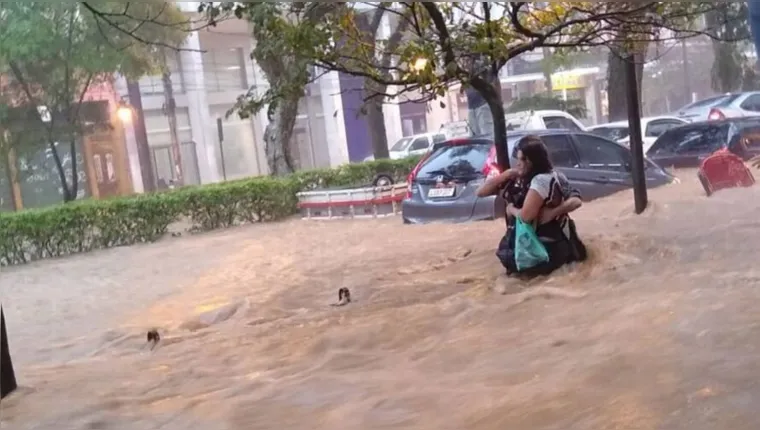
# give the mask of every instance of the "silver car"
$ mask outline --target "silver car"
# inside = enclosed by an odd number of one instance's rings
[[[471,138],[448,141],[436,146],[430,156],[422,160],[410,176],[407,198],[402,202],[402,216],[405,223],[416,224],[438,221],[459,222],[494,219],[503,216],[503,208],[497,205],[496,197],[478,198],[476,192],[492,171],[495,161],[495,150],[491,140]],[[565,174],[573,186],[581,192],[583,199],[587,201],[603,197],[632,187],[630,150],[620,144],[590,133],[565,130],[537,130],[528,132],[514,132],[509,134],[508,145],[512,165],[516,164],[516,143],[527,134],[538,134],[547,145],[552,163],[560,171]],[[646,178],[648,187],[652,188],[672,182],[675,178],[651,161],[646,160]]]
[[[710,120],[719,120],[730,118],[753,116],[760,116],[760,92],[745,92],[741,93],[729,93],[704,99],[683,107],[676,112],[677,116],[690,122],[698,122]]]

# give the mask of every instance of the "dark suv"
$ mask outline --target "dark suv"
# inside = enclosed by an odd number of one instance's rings
[[[500,173],[496,163],[495,148],[492,141],[474,138],[452,140],[436,145],[428,156],[421,161],[409,176],[407,197],[402,204],[402,215],[405,223],[423,223],[437,221],[458,222],[493,219],[501,216],[501,209],[495,209],[496,197],[477,198],[476,191],[488,177]],[[590,133],[565,130],[536,130],[509,133],[508,148],[511,158],[511,165],[516,163],[515,145],[524,135],[532,134],[540,136],[548,148],[551,160],[555,167],[567,176],[572,185],[581,191],[583,198],[587,201],[607,196],[632,187],[631,166],[631,155],[629,149],[615,142]],[[650,188],[673,182],[674,177],[649,160],[645,160],[647,184]]]

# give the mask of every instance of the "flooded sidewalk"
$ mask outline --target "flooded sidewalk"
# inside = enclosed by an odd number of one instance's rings
[[[2,403],[2,429],[228,430],[285,429],[522,429],[526,430],[579,429],[756,430],[760,425],[755,406],[760,400],[760,344],[760,267],[756,261],[760,251],[760,188],[725,191],[707,200],[690,173],[681,184],[651,192],[652,206],[646,214],[634,217],[630,192],[586,205],[575,217],[592,254],[589,262],[530,283],[503,279],[494,251],[504,228],[500,222],[459,225],[403,226],[399,219],[318,223],[299,221],[250,227],[8,269],[0,276],[0,290],[22,391]],[[350,288],[356,302],[342,308],[330,307],[342,287]],[[145,333],[155,326],[165,338],[154,352],[145,347]]]

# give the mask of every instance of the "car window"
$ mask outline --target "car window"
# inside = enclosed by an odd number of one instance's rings
[[[658,137],[668,130],[684,125],[685,123],[679,121],[668,119],[664,119],[662,120],[654,120],[648,123],[645,132],[645,137]]]
[[[551,162],[556,167],[575,168],[580,164],[577,156],[568,135],[549,135],[541,137],[547,148]]]
[[[602,138],[590,135],[580,134],[576,136],[578,153],[581,163],[587,168],[596,170],[619,171],[623,172],[626,171],[627,151],[620,145]]]
[[[626,139],[629,135],[629,130],[627,126],[611,126],[609,127],[600,127],[594,128],[591,132],[600,136],[614,141],[619,140]]]
[[[687,131],[685,128],[680,130],[669,130],[662,134],[653,144],[647,154],[652,155],[658,155],[671,154],[675,153],[681,135]]]
[[[437,143],[445,142],[447,139],[446,135],[442,134],[438,134],[433,136],[433,142],[434,144]]]
[[[731,94],[724,97],[724,98],[715,103],[704,107],[726,107],[730,105],[735,102],[738,98],[742,96],[741,92],[736,94]]]
[[[699,108],[704,108],[713,106],[726,100],[731,97],[727,95],[719,95],[721,96],[716,96],[704,99],[682,107],[677,110],[681,111]]]
[[[724,124],[719,126],[710,127],[706,130],[700,130],[695,133],[693,132],[685,136],[676,149],[676,152],[683,152],[710,153],[724,147],[727,143],[732,128],[732,124]]]
[[[398,141],[391,147],[390,151],[396,152],[400,152],[405,151],[407,147],[408,147],[412,140],[411,138],[403,138]]]
[[[418,176],[432,178],[442,175],[448,175],[452,177],[465,177],[479,175],[481,174],[492,145],[478,144],[464,144],[462,145],[448,145],[439,149],[432,154],[418,172]]]
[[[574,122],[568,118],[560,116],[545,116],[543,119],[545,125],[547,129],[565,129],[574,131],[578,131],[581,129]]]
[[[740,107],[745,110],[756,112],[760,112],[760,94],[753,94],[748,97],[741,103]]]
[[[657,139],[648,153],[650,155],[669,155],[688,152],[712,152],[726,145],[731,128],[731,124],[725,123],[726,124],[712,125],[706,124],[698,126],[681,127],[666,131],[661,137]]]
[[[428,139],[425,135],[424,137],[420,137],[414,140],[411,145],[409,149],[410,151],[423,150],[428,148],[429,146],[429,141]]]

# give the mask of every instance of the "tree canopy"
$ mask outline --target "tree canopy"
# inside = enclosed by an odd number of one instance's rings
[[[104,1],[95,2],[103,13],[113,14],[114,23],[126,18],[118,18],[125,7],[132,10],[135,16],[142,16],[147,21],[131,32],[119,31],[115,26],[105,25],[81,3],[19,2],[0,2],[0,96],[2,123],[5,129],[5,148],[36,153],[45,148],[58,173],[64,200],[69,201],[76,198],[78,189],[76,162],[66,163],[60,148],[67,143],[66,157],[76,160],[76,141],[95,126],[109,127],[108,118],[99,118],[95,110],[86,108],[85,97],[89,90],[100,84],[111,82],[115,74],[135,78],[158,71],[161,65],[157,50],[158,44],[180,44],[186,36],[185,28],[177,23],[185,21],[181,12],[166,2],[152,0],[144,2],[122,4]],[[136,37],[149,43],[142,43]]]
[[[378,3],[340,2],[298,2],[275,6],[257,6],[243,3],[223,2],[212,6],[234,11],[240,16],[250,13],[251,9],[267,7],[274,11],[277,33],[287,52],[295,52],[323,70],[333,70],[367,78],[379,84],[384,97],[395,98],[405,91],[422,94],[422,101],[435,99],[444,95],[453,82],[474,88],[482,95],[491,108],[495,121],[495,137],[497,142],[506,141],[506,128],[500,92],[485,77],[486,72],[496,74],[510,59],[543,47],[573,50],[616,43],[615,49],[623,51],[637,44],[672,37],[677,33],[681,37],[704,32],[693,25],[693,19],[713,7],[710,2],[546,2],[542,5],[528,2],[387,2]],[[387,41],[368,43],[360,21],[370,7],[383,9],[390,18],[407,26],[402,42],[393,45]],[[283,88],[272,87],[258,97],[246,101],[255,110],[270,101],[281,99]],[[298,14],[312,8],[330,8],[321,20],[311,21],[297,19]],[[391,60],[383,65],[376,60],[385,56]],[[501,164],[507,163],[505,153],[499,153]],[[365,93],[367,100],[373,96]]]

